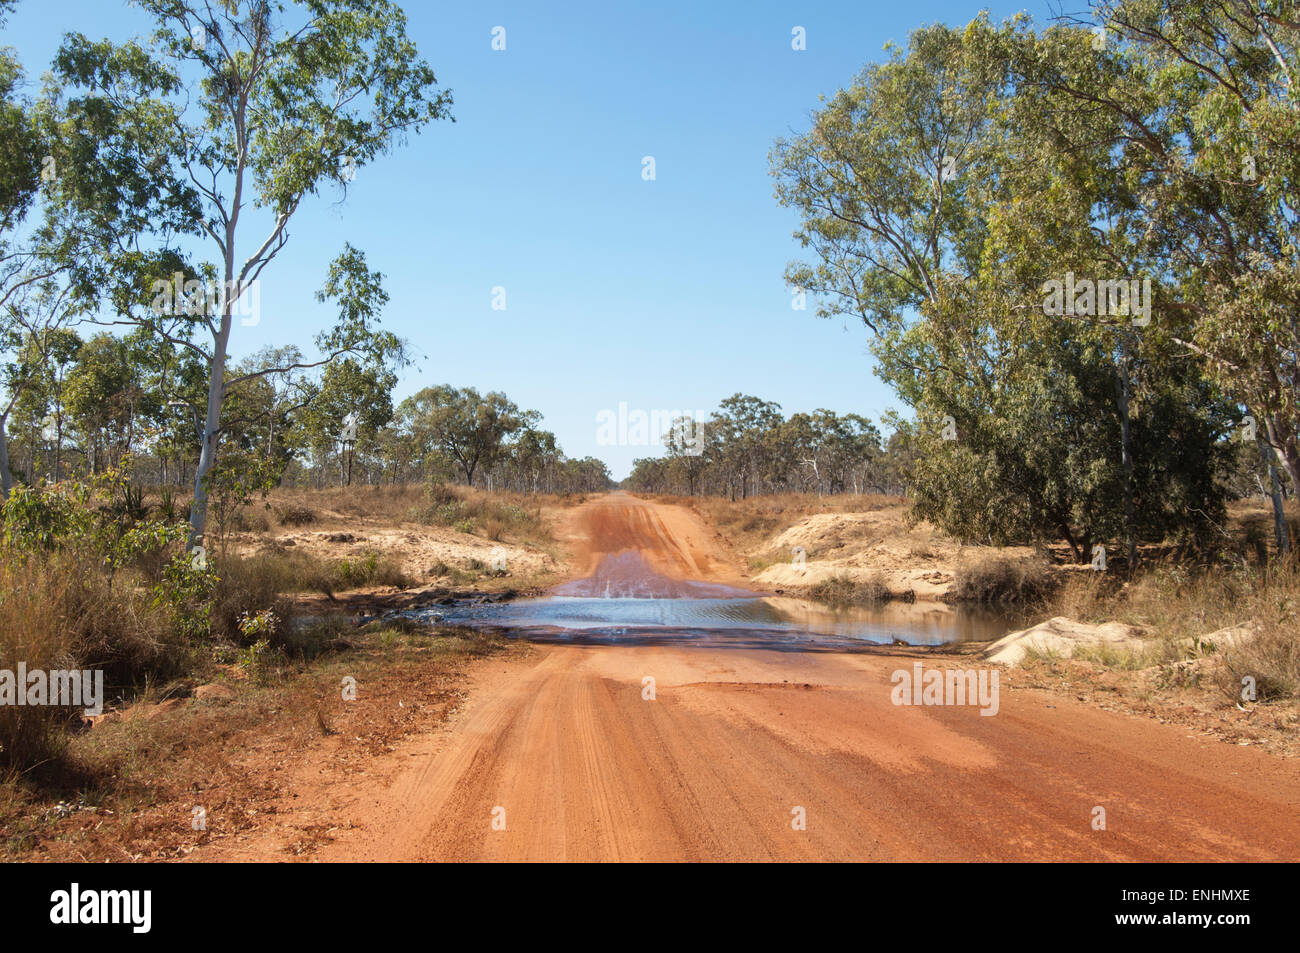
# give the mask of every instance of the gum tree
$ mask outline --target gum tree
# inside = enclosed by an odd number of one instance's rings
[[[886,63],[870,67],[817,113],[807,134],[778,144],[772,155],[779,199],[802,214],[799,237],[813,261],[791,265],[787,280],[818,295],[821,315],[857,315],[869,329],[880,375],[918,416],[908,435],[916,451],[910,478],[914,513],[963,538],[1004,542],[1060,537],[1085,561],[1094,541],[1123,535],[1132,561],[1140,533],[1160,538],[1188,513],[1201,535],[1220,509],[1221,494],[1214,484],[1214,442],[1223,432],[1213,394],[1200,386],[1200,369],[1169,346],[1176,320],[1163,311],[1138,334],[1131,309],[1076,318],[1046,315],[1042,285],[1069,272],[1096,278],[1167,277],[1127,220],[1133,169],[1113,162],[1115,125],[1102,110],[1052,110],[1032,80],[1043,55],[1071,64],[1093,57],[1091,30],[1058,29],[1042,44],[1022,17],[996,29],[983,16],[961,30],[940,26],[918,30]]]
[[[47,100],[58,129],[62,196],[79,209],[81,227],[98,236],[109,253],[100,266],[103,283],[114,287],[115,320],[144,325],[171,343],[192,350],[208,368],[191,518],[191,543],[204,535],[209,476],[217,459],[224,399],[245,378],[226,374],[233,326],[243,299],[289,240],[289,225],[302,204],[331,182],[345,188],[359,170],[430,121],[449,117],[451,99],[406,33],[406,16],[392,0],[136,0],[157,24],[151,43],[114,44],[70,33],[59,52]],[[185,270],[186,278],[215,282],[219,294],[192,294],[159,313],[152,281],[170,278],[170,266],[158,261],[164,248],[197,263]],[[380,352],[386,345],[372,341],[370,317],[353,308],[352,317],[321,338],[322,364],[341,354]],[[141,269],[149,280],[124,287],[114,278],[121,257],[157,267]],[[336,265],[365,271],[358,252],[349,248]]]
[[[1083,111],[1104,114],[1117,129],[1112,143],[1117,163],[1128,169],[1132,200],[1124,216],[1168,265],[1171,308],[1185,316],[1179,344],[1202,359],[1216,383],[1248,410],[1243,435],[1256,430],[1271,463],[1278,462],[1300,488],[1300,150],[1300,4],[1290,0],[1189,0],[1175,5],[1149,0],[1115,0],[1092,4],[1094,21],[1108,39],[1100,57],[1039,60],[1036,78],[1056,114]],[[1285,528],[1275,491],[1279,548],[1286,548]]]
[[[40,193],[45,147],[35,109],[22,93],[24,76],[21,64],[10,48],[0,48],[0,356],[0,381],[6,394],[0,407],[0,499],[7,499],[14,482],[9,465],[7,422],[30,384],[44,372],[46,346],[53,336],[77,311],[77,299],[62,277],[62,269],[53,252],[58,240],[44,227],[37,227],[29,237],[18,235]],[[14,7],[12,0],[0,0],[0,27]]]
[[[417,448],[417,456],[427,460],[442,453],[460,469],[467,485],[472,486],[476,474],[490,470],[500,457],[508,439],[536,422],[534,413],[523,411],[503,393],[492,392],[482,395],[472,387],[458,388],[448,384],[423,389],[401,403],[399,411],[403,433]]]

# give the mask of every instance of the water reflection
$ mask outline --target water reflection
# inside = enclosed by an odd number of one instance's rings
[[[881,644],[933,645],[998,638],[1008,630],[1008,620],[1003,614],[936,603],[888,603],[876,608],[834,609],[804,600],[776,596],[736,598],[595,598],[584,596],[556,595],[510,602],[438,607],[402,613],[424,622],[498,628],[537,639],[591,642],[695,641],[702,639],[743,639],[747,641],[804,641],[809,639]]]

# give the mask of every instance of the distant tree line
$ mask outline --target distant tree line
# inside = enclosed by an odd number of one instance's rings
[[[905,489],[905,438],[892,441],[887,449],[876,426],[865,417],[822,409],[784,416],[780,404],[738,393],[728,398],[705,420],[679,419],[664,437],[664,455],[634,460],[633,471],[621,485],[635,491],[698,495],[722,495],[734,499],[779,492],[902,494]]]
[[[398,404],[390,419],[359,432],[354,452],[344,444],[340,454],[355,452],[367,482],[443,481],[530,493],[597,492],[613,486],[606,463],[591,457],[573,459],[564,454],[553,433],[542,428],[540,412],[521,409],[502,392],[479,393],[476,389],[443,385],[424,389]],[[301,474],[318,480],[329,468],[325,452],[311,470]]]
[[[424,389],[395,406],[391,395],[397,379],[394,370],[342,358],[315,372],[296,368],[300,355],[292,348],[268,349],[230,366],[229,376],[250,381],[229,397],[223,418],[223,441],[233,469],[258,468],[260,482],[314,486],[442,481],[528,492],[591,492],[608,488],[612,482],[603,461],[567,458],[537,412],[522,410],[505,395],[443,385]],[[24,483],[61,480],[113,470],[130,455],[137,482],[180,487],[190,483],[199,461],[203,372],[184,352],[139,332],[120,337],[103,331],[84,339],[72,328],[50,329],[40,347],[44,356],[15,397],[9,417],[10,469]]]

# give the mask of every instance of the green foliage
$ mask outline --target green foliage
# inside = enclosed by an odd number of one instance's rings
[[[1117,102],[1112,69],[1142,71],[1133,50],[1094,51],[1092,30],[1066,25],[1037,34],[1021,16],[998,28],[982,15],[962,30],[939,25],[918,30],[885,63],[869,67],[817,112],[808,133],[777,144],[771,155],[779,199],[802,214],[799,236],[813,260],[790,265],[787,281],[816,295],[821,315],[856,315],[870,331],[879,372],[915,415],[898,423],[908,448],[913,513],[963,539],[999,543],[1063,538],[1083,560],[1096,540],[1160,540],[1172,532],[1204,543],[1223,514],[1222,442],[1238,415],[1210,381],[1204,355],[1186,344],[1190,317],[1177,303],[1178,279],[1162,264],[1162,246],[1143,231],[1142,210],[1163,203],[1158,183],[1126,147],[1123,108],[1080,108],[1079,102]],[[1086,313],[1053,314],[1045,301],[1046,282],[1076,275],[1091,280],[1147,280],[1153,289],[1146,312],[1130,299]],[[1131,109],[1145,115],[1151,94],[1135,79]],[[1068,107],[1061,89],[1077,82],[1078,100]]]
[[[149,43],[94,41],[70,32],[57,54],[41,110],[58,160],[68,171],[51,190],[51,207],[64,217],[64,232],[84,236],[97,251],[72,265],[82,284],[113,303],[117,320],[190,352],[202,370],[198,394],[183,395],[195,411],[197,461],[191,535],[201,538],[207,520],[208,482],[224,436],[222,409],[228,395],[264,376],[320,367],[348,354],[369,366],[400,359],[400,341],[377,328],[377,315],[385,300],[377,273],[367,271],[363,255],[349,244],[333,265],[322,297],[340,302],[339,322],[316,338],[322,358],[226,375],[235,306],[287,242],[289,220],[306,199],[331,183],[345,189],[355,172],[431,121],[449,117],[451,99],[406,33],[406,16],[393,0],[301,0],[295,3],[212,4],[190,0],[139,0],[156,27]],[[216,261],[191,260],[174,250],[177,236],[209,241]],[[247,232],[248,209],[261,209],[270,231],[250,242],[236,240]],[[192,289],[218,278],[225,293],[210,299]],[[175,272],[182,278],[180,291],[167,290]]]
[[[40,186],[41,160],[44,154],[43,142],[31,108],[19,95],[23,74],[21,65],[8,49],[0,48],[0,241],[23,218]]]
[[[506,439],[524,430],[532,418],[500,392],[481,395],[473,388],[458,389],[447,384],[422,390],[402,403],[399,409],[402,430],[412,442],[415,455],[428,459],[443,455],[454,461],[468,485],[472,485],[476,472],[499,462],[505,450]]]
[[[211,617],[211,598],[219,581],[211,563],[182,550],[166,562],[161,578],[150,589],[154,605],[169,608],[174,615],[177,633],[186,640],[194,642],[209,636]],[[178,530],[177,536],[182,539],[187,535]]]
[[[215,533],[221,552],[225,555],[229,534],[237,528],[237,520],[256,495],[264,499],[271,489],[278,484],[282,471],[282,463],[255,452],[238,450],[224,454],[218,464],[207,476],[207,489],[210,496]]]
[[[82,484],[66,488],[50,489],[21,486],[15,487],[3,505],[3,542],[6,549],[16,554],[54,551],[86,538],[93,525],[93,517],[87,506],[91,490]]]
[[[886,492],[890,483],[878,428],[859,414],[840,415],[825,409],[783,417],[779,404],[739,393],[725,399],[706,421],[684,416],[673,421],[665,437],[665,457],[637,459],[623,486],[637,491],[719,494],[735,498],[773,492],[862,493],[871,491]]]
[[[119,505],[123,487],[127,485],[128,471],[112,471],[92,481],[67,481],[57,486],[17,487],[0,509],[0,617],[6,625],[24,627],[26,645],[13,650],[26,662],[103,668],[117,681],[175,672],[195,645],[208,636],[208,605],[216,578],[210,566],[196,562],[184,548],[186,525],[133,513]]]

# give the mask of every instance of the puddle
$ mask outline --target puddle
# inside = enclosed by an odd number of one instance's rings
[[[919,646],[994,639],[1009,631],[1010,622],[1003,614],[938,604],[887,603],[879,608],[835,610],[806,601],[779,597],[715,598],[595,598],[558,595],[500,603],[437,607],[405,611],[400,614],[427,623],[500,629],[508,633],[539,640],[595,643],[742,640],[750,642],[819,641],[891,644],[900,641]]]
[[[1006,614],[939,603],[886,603],[878,607],[835,609],[803,599],[765,595],[721,584],[672,579],[655,571],[636,550],[606,555],[592,576],[560,585],[547,596],[504,602],[481,602],[401,611],[400,615],[427,623],[488,628],[539,641],[658,644],[684,642],[727,642],[757,646],[827,643],[937,645],[999,638],[1013,627]]]

